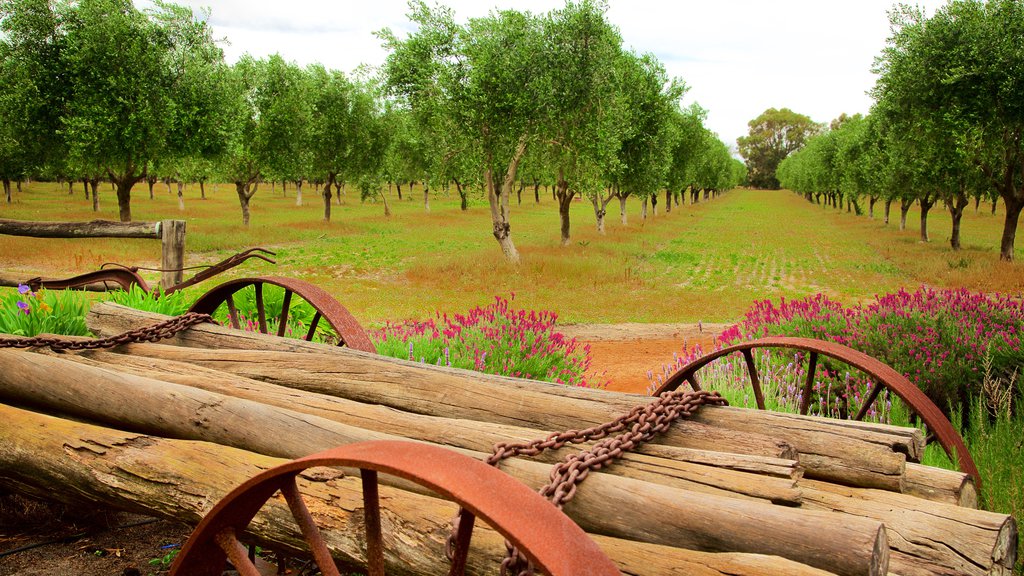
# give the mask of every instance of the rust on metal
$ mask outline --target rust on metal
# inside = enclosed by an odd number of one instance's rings
[[[980,491],[982,483],[980,475],[975,464],[960,435],[942,412],[920,389],[899,372],[877,359],[841,344],[808,338],[782,337],[768,337],[741,343],[712,352],[682,367],[667,379],[654,395],[677,389],[684,382],[689,382],[695,390],[700,390],[695,377],[696,372],[713,361],[737,352],[745,353],[758,348],[783,348],[800,350],[810,353],[810,364],[807,380],[804,385],[800,408],[801,415],[808,412],[814,373],[819,355],[823,355],[842,361],[868,375],[876,384],[865,400],[865,405],[872,403],[877,399],[882,386],[898,396],[912,412],[918,415],[951,459],[957,462],[961,471],[971,476]],[[855,419],[862,419],[867,412],[862,407]],[[763,404],[759,403],[758,407],[764,409]]]
[[[63,279],[45,279],[38,277],[29,280],[24,283],[34,290],[42,288],[59,290],[68,289],[83,289],[97,291],[108,291],[111,283],[127,291],[133,286],[137,286],[147,293],[152,291],[146,281],[138,274],[138,270],[173,271],[169,270],[132,267],[113,263],[105,265],[99,270]],[[277,263],[262,254],[277,255],[273,252],[262,248],[256,247],[236,254],[216,264],[207,267],[202,271],[185,281],[169,288],[163,293],[168,294],[196,284],[235,267],[252,258],[261,259],[272,264]]]
[[[236,254],[216,264],[212,265],[188,279],[167,289],[165,293],[170,293],[191,286],[215,276],[235,267],[252,258],[257,258],[276,265],[276,261],[265,256],[263,254],[274,256],[275,252],[260,247],[256,247]]]
[[[25,282],[34,292],[41,288],[59,290],[78,288],[86,288],[97,285],[102,285],[104,290],[109,290],[109,284],[115,284],[127,292],[134,285],[149,293],[150,288],[144,279],[137,273],[137,269],[120,267],[116,268],[103,269],[63,279],[45,279],[37,277],[30,279]]]
[[[375,348],[363,328],[347,309],[326,291],[310,283],[297,279],[273,276],[242,278],[226,282],[209,291],[193,304],[189,311],[211,314],[223,303],[227,303],[230,309],[234,308],[232,296],[244,288],[253,286],[256,293],[261,332],[266,333],[265,309],[262,305],[262,292],[264,283],[285,289],[284,301],[289,304],[283,306],[279,322],[278,335],[283,333],[280,326],[286,325],[293,293],[305,300],[312,306],[316,313],[305,339],[311,339],[321,318],[327,321],[339,338],[339,344],[358,350],[375,353]],[[232,315],[232,325],[237,328],[237,312]]]
[[[375,472],[363,476],[363,486],[376,485],[376,473],[382,472],[411,481],[459,504],[466,515],[466,523],[471,527],[471,518],[481,518],[516,547],[538,568],[551,576],[574,576],[582,574],[597,576],[620,575],[618,568],[574,522],[527,486],[489,465],[447,449],[405,441],[370,441],[343,446],[290,462],[262,473],[245,482],[222,499],[198,525],[172,565],[171,576],[220,576],[227,554],[218,542],[227,540],[223,534],[242,533],[266,501],[278,490],[284,489],[287,498],[295,477],[305,469],[318,466],[344,466]],[[368,574],[384,574],[383,554],[371,553]],[[311,544],[319,567],[324,574],[335,574],[333,561],[317,557],[318,544]],[[289,506],[300,526],[312,520],[303,506]],[[465,568],[453,565],[452,574],[462,574]],[[468,546],[469,531],[460,530],[467,538],[459,547]],[[311,540],[303,527],[307,543]]]

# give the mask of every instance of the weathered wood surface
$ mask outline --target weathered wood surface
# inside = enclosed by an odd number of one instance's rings
[[[144,344],[130,350],[134,354],[151,354],[181,360],[285,386],[372,403],[377,403],[412,412],[550,430],[588,427],[605,422],[642,402],[652,401],[648,397],[582,389],[418,364],[345,349],[329,349],[313,344],[236,331],[207,324],[189,330],[167,342],[198,347],[186,351],[146,350]],[[724,408],[702,410],[698,418],[678,424],[656,443],[765,455],[764,447],[743,446],[759,436],[781,438],[800,451],[807,476],[852,484],[901,491],[904,486],[905,454],[918,454],[917,439],[883,429],[865,431],[865,425],[850,426],[815,421],[813,433],[805,433],[793,424],[793,417]],[[94,332],[105,335],[152,323],[161,316],[104,304],[94,306],[86,322]],[[282,353],[276,349],[306,352],[301,355]]]
[[[978,508],[978,493],[972,477],[968,474],[956,471],[946,470],[914,463],[908,463],[906,470],[906,486],[905,493],[918,497],[968,508]]]
[[[79,238],[102,237],[131,238],[160,238],[159,223],[151,222],[124,222],[101,220],[96,220],[85,222],[47,222],[0,219],[0,234],[44,238]]]
[[[885,524],[893,553],[891,571],[902,574],[910,574],[910,568],[923,564],[945,567],[958,575],[1010,574],[1017,558],[1017,527],[1014,519],[1006,515],[923,500],[912,496],[885,491],[856,489],[818,481],[804,480],[801,484],[804,489],[804,508],[827,510],[840,510],[849,514],[881,521]]]
[[[0,398],[5,402],[131,428],[139,432],[179,438],[208,441],[270,455],[295,458],[335,446],[359,441],[394,437],[292,411],[188,387],[96,368],[42,355],[0,349]],[[590,474],[587,485],[565,508],[566,513],[588,532],[706,551],[750,552],[777,555],[842,574],[870,574],[887,551],[882,524],[828,513],[807,511],[694,492],[603,473]],[[547,483],[549,466],[513,458],[502,462],[500,468],[537,490]],[[468,455],[482,459],[484,454],[465,451]],[[765,540],[762,530],[776,535]]]
[[[486,453],[498,442],[545,438],[551,432],[501,425],[412,414],[381,406],[365,404],[334,397],[302,392],[183,363],[98,351],[88,351],[78,354],[60,354],[60,358],[107,369],[185,385],[220,394],[242,398],[388,434]],[[640,446],[636,453],[626,455],[612,470],[616,474],[699,492],[732,497],[753,498],[786,505],[799,505],[799,491],[793,486],[802,474],[795,460],[756,457],[655,445]],[[553,463],[578,450],[577,445],[543,453],[530,460]]]
[[[100,503],[114,507],[196,524],[229,490],[256,474],[286,461],[211,443],[167,439],[97,427],[0,405],[0,416],[7,425],[0,427],[0,485],[71,503]],[[443,545],[455,506],[439,499],[384,486],[380,490],[388,572],[437,575],[448,571]],[[605,552],[618,563],[625,574],[640,575],[686,574],[710,576],[726,575],[829,576],[827,572],[776,557],[733,553],[715,554],[592,535]],[[361,489],[358,477],[307,475],[298,479],[306,504],[317,519],[328,547],[339,561],[355,566],[364,563]],[[281,499],[272,499],[256,517],[248,530],[260,544],[280,550],[301,549],[301,536]],[[504,551],[503,538],[481,525],[474,533],[467,574],[495,574]]]
[[[160,225],[161,243],[161,267],[164,271],[161,277],[161,286],[165,291],[182,282],[185,252],[186,222],[182,220],[163,220]]]

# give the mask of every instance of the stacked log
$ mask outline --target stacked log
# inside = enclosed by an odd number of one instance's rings
[[[228,490],[263,468],[336,445],[370,439],[401,438],[441,445],[483,459],[497,441],[540,439],[555,431],[584,428],[608,421],[651,398],[560,386],[416,364],[349,350],[201,325],[161,344],[131,344],[107,351],[69,353],[0,351],[0,412],[0,417],[19,424],[5,427],[0,438],[0,483],[52,496],[55,485],[68,487],[57,494],[67,499],[84,499],[194,522]],[[629,574],[1009,574],[1016,560],[1016,523],[1008,516],[974,509],[978,497],[968,476],[917,465],[925,443],[918,430],[719,407],[704,406],[693,418],[675,423],[669,433],[588,478],[564,509]],[[411,573],[433,574],[445,570],[441,549],[452,507],[412,485],[393,480],[382,502],[396,534],[390,563]],[[346,478],[307,482],[334,555],[343,563],[359,565],[362,553],[350,514],[361,509],[358,481]],[[96,305],[87,322],[96,335],[109,335],[155,322],[159,317],[108,304]],[[498,467],[536,489],[547,482],[549,465],[579,448],[568,447],[531,459],[509,458]],[[268,506],[257,519],[253,535],[270,547],[289,548],[299,541],[278,518],[287,511]],[[475,537],[470,573],[492,573],[502,548],[498,536]]]

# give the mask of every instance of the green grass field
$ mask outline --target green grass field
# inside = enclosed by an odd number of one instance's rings
[[[478,196],[467,213],[459,210],[457,196],[432,195],[429,214],[424,209],[420,188],[400,202],[391,194],[393,217],[384,217],[382,204],[362,203],[351,189],[341,206],[333,205],[332,223],[322,223],[322,199],[307,187],[304,206],[296,207],[293,186],[285,195],[264,183],[253,200],[251,229],[243,229],[233,185],[207,185],[207,200],[200,200],[197,185],[186,188],[185,211],[179,211],[176,198],[159,183],[151,201],[144,185],[135,186],[132,207],[136,221],[183,217],[188,223],[186,264],[211,263],[250,246],[263,246],[277,251],[277,266],[252,262],[230,273],[236,275],[278,274],[302,278],[326,288],[370,326],[401,318],[424,318],[436,311],[462,310],[514,292],[519,306],[557,311],[562,322],[728,322],[738,320],[754,299],[795,298],[820,292],[848,303],[869,299],[876,293],[923,285],[1018,293],[1024,289],[1024,266],[999,262],[996,249],[1003,216],[969,210],[963,225],[965,249],[956,254],[948,248],[949,220],[947,213],[934,209],[930,219],[931,243],[918,242],[917,213],[912,211],[906,232],[897,230],[898,210],[889,226],[882,225],[879,204],[875,220],[811,204],[789,192],[735,190],[711,201],[676,208],[641,221],[637,201],[628,203],[628,225],[620,224],[617,201],[610,204],[606,235],[597,234],[589,201],[576,202],[572,212],[572,244],[559,246],[557,206],[543,190],[537,205],[529,187],[513,210],[512,235],[523,257],[521,266],[506,265],[492,236],[485,200]],[[14,276],[65,276],[93,270],[105,262],[158,266],[159,250],[157,241],[108,239],[36,239],[5,236],[0,241],[0,270]],[[94,213],[77,185],[73,196],[51,183],[31,183],[8,205],[0,205],[0,218],[39,220],[117,219],[116,203],[109,185],[101,184],[99,213]]]

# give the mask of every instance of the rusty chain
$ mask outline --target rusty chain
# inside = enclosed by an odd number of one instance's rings
[[[569,456],[554,466],[549,476],[550,480],[539,492],[561,510],[574,496],[578,486],[593,470],[597,470],[665,431],[680,417],[689,417],[704,405],[728,405],[727,401],[716,392],[674,390],[663,393],[653,402],[636,406],[630,412],[601,425],[581,430],[570,430],[551,434],[545,438],[526,442],[505,442],[496,444],[486,463],[495,466],[507,458],[517,456],[534,456],[550,449],[558,449],[568,444],[577,444],[594,440],[601,440],[591,448]],[[501,565],[501,576],[532,576],[536,571],[531,563],[506,541],[508,552]],[[446,545],[446,554],[453,559],[459,515],[452,520],[453,528]]]
[[[191,312],[148,326],[129,331],[113,336],[99,339],[71,340],[55,337],[44,337],[0,338],[0,348],[29,348],[49,346],[53,351],[79,350],[88,350],[114,347],[125,344],[147,342],[155,342],[169,338],[188,328],[202,323],[213,322],[211,315]]]

